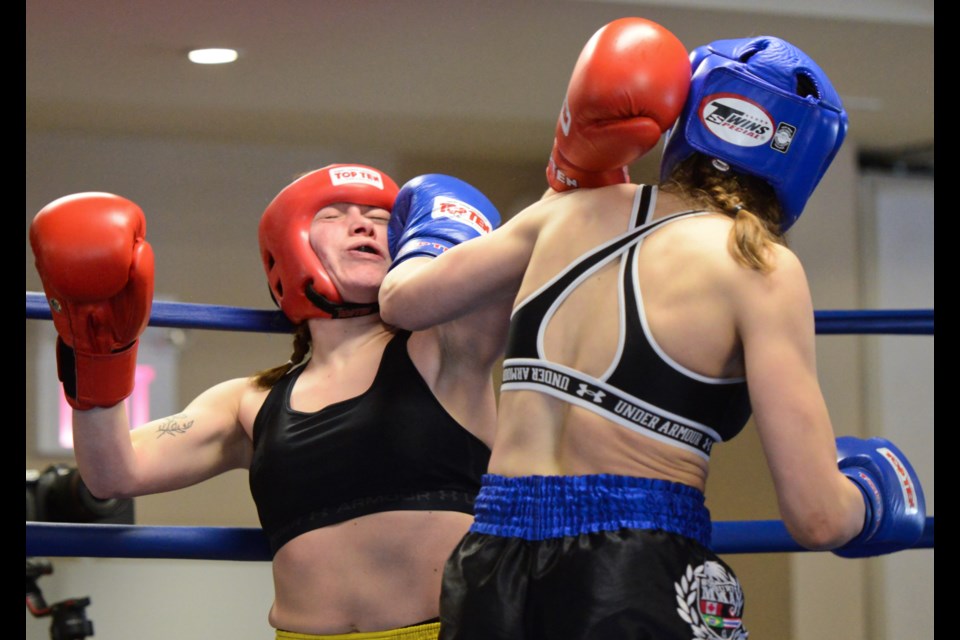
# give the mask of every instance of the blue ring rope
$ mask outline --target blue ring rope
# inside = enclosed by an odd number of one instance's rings
[[[260,310],[229,306],[175,302],[154,300],[149,325],[158,327],[188,328],[271,333],[292,333],[293,326],[280,310]],[[904,310],[827,310],[815,311],[816,333],[825,335],[848,334],[873,334],[934,335],[934,309],[909,309]],[[52,319],[52,313],[42,293],[27,291],[26,296],[26,319]]]
[[[267,540],[261,529],[255,528],[81,524],[26,522],[26,557],[75,557],[266,561],[272,558]],[[774,520],[753,521],[721,521],[713,523],[713,550],[719,554],[794,552],[808,551],[793,540],[782,521]],[[934,516],[928,516],[921,539],[910,549],[934,549]]]

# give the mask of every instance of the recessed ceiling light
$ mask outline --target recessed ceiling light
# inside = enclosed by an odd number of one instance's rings
[[[197,64],[222,64],[234,62],[238,56],[237,51],[233,49],[219,48],[207,48],[203,49],[196,49],[189,52],[188,57],[191,61]]]

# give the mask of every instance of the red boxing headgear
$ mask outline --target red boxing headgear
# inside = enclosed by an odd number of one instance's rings
[[[358,304],[345,302],[310,244],[309,230],[316,213],[325,206],[340,202],[378,207],[391,211],[399,188],[389,176],[372,167],[361,165],[333,164],[306,174],[283,189],[266,208],[259,225],[259,240],[261,255],[271,292],[275,302],[293,323],[298,324],[309,318],[342,318],[368,314],[377,311],[377,304]]]

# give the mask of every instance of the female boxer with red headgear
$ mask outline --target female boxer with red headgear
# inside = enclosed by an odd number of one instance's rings
[[[297,327],[291,362],[249,378],[228,380],[202,393],[180,413],[130,430],[122,400],[131,392],[137,340],[148,320],[152,296],[153,256],[145,237],[144,215],[134,203],[111,194],[87,193],[56,200],[37,214],[31,227],[31,241],[58,332],[58,370],[74,412],[74,443],[79,470],[92,493],[101,498],[142,495],[186,487],[230,469],[247,468],[260,520],[273,552],[275,600],[268,617],[279,638],[380,638],[417,640],[436,637],[440,579],[443,563],[472,520],[473,501],[488,460],[496,416],[490,368],[501,353],[506,332],[488,331],[490,308],[453,323],[413,333],[385,325],[377,311],[377,292],[392,259],[434,254],[491,230],[500,223],[496,208],[471,185],[444,175],[421,176],[399,189],[385,173],[363,165],[332,165],[304,175],[281,191],[264,212],[259,226],[261,254],[274,300]]]
[[[421,329],[488,305],[512,304],[495,443],[471,528],[446,564],[441,604],[441,639],[461,640],[745,638],[742,589],[732,570],[710,550],[711,520],[703,500],[712,446],[735,436],[754,415],[786,526],[801,545],[857,557],[908,548],[922,533],[925,506],[917,479],[902,453],[888,441],[842,438],[836,441],[815,372],[813,307],[803,269],[782,240],[835,155],[846,132],[846,115],[827,77],[804,53],[780,39],[765,37],[714,42],[689,56],[669,32],[643,19],[623,19],[601,29],[584,49],[570,83],[547,172],[549,193],[494,232],[423,264],[412,261],[390,272],[379,295],[385,320],[410,329]],[[651,147],[679,115],[665,148],[661,187],[626,183],[624,164]],[[416,304],[428,291],[436,305]]]

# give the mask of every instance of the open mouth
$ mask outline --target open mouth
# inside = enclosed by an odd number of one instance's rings
[[[375,245],[369,244],[361,244],[350,249],[351,251],[356,252],[377,256],[381,256],[381,252]]]

